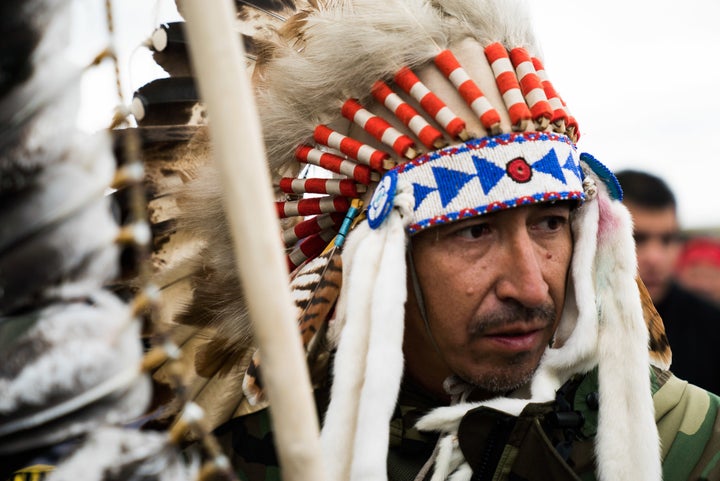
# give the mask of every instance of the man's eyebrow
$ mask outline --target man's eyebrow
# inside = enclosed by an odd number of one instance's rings
[[[572,210],[572,205],[567,201],[560,201],[552,203],[545,202],[536,204],[537,207],[542,210],[546,210],[563,209]]]

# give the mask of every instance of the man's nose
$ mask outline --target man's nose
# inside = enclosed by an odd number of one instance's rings
[[[549,295],[549,287],[544,278],[542,267],[545,253],[534,243],[525,231],[514,236],[510,241],[505,243],[502,248],[503,252],[501,270],[496,287],[496,295],[501,299],[513,299],[528,308],[540,307],[546,303]]]

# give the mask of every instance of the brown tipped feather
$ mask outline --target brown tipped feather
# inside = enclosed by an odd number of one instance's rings
[[[146,184],[152,193],[154,222],[173,221],[161,241],[155,242],[153,255],[154,279],[163,292],[163,304],[175,307],[161,316],[163,328],[170,331],[173,338],[180,338],[181,362],[172,367],[167,363],[153,372],[157,384],[170,384],[175,370],[182,371],[183,399],[193,400],[209,413],[214,427],[236,415],[249,413],[265,406],[260,373],[260,353],[255,351],[252,330],[241,283],[235,271],[235,259],[222,200],[222,182],[210,161],[212,154],[202,110],[194,111],[191,120],[187,116],[167,118],[164,124],[138,129],[145,134],[143,148],[147,169]],[[310,262],[298,271],[291,286],[297,299],[300,335],[308,353],[312,379],[315,384],[325,377],[328,355],[325,337],[327,321],[331,315],[339,293],[341,277],[339,249],[317,262]],[[245,40],[248,69],[259,77],[265,58],[272,56],[279,37],[290,34],[304,24],[307,11],[319,8],[316,0],[237,0],[236,28]],[[270,164],[272,177],[295,175],[298,167],[294,162],[290,165]],[[174,402],[165,410],[170,423],[182,404]],[[170,53],[185,61],[183,49],[173,49]],[[296,220],[292,219],[281,222],[283,229]]]
[[[653,303],[649,293],[641,279],[636,276],[636,281],[639,289],[644,318],[649,332],[649,345],[651,361],[653,365],[665,369],[670,367],[672,356],[671,348],[666,334],[663,322]]]

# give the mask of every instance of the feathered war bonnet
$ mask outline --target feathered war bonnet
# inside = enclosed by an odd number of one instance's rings
[[[636,265],[630,215],[620,203],[621,191],[612,173],[590,156],[577,154],[578,125],[546,76],[521,2],[492,0],[391,1],[356,0],[305,12],[286,25],[284,42],[269,47],[258,63],[259,104],[271,166],[278,177],[296,175],[301,164],[314,164],[337,173],[335,180],[284,178],[278,184],[288,194],[316,193],[328,196],[278,203],[279,216],[316,216],[293,229],[294,240],[306,233],[289,257],[290,268],[309,264],[338,229],[342,240],[358,205],[349,199],[363,199],[365,219],[354,223],[342,252],[342,288],[330,334],[336,345],[332,393],[322,434],[329,479],[385,479],[389,427],[403,372],[402,346],[406,295],[406,244],[412,234],[435,225],[522,205],[571,199],[580,204],[573,217],[574,250],[564,310],[553,344],[545,353],[530,385],[531,399],[498,398],[482,403],[517,416],[528,403],[554,400],[556,390],[574,374],[599,368],[600,398],[596,454],[599,479],[660,479],[661,471],[649,376],[648,336],[636,283]],[[437,409],[421,421],[421,427],[453,434],[463,414],[476,405],[464,404]]]

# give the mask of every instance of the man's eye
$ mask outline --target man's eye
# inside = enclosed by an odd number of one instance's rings
[[[568,223],[568,218],[561,216],[548,216],[542,220],[539,224],[540,227],[550,231],[558,230],[564,228]]]
[[[655,241],[659,242],[662,246],[669,246],[680,242],[681,239],[678,233],[661,233],[659,234],[643,232],[635,232],[633,235],[636,245],[639,247],[651,241]]]
[[[660,236],[661,242],[664,246],[669,246],[680,242],[680,237],[678,233],[668,233]]]
[[[649,235],[644,233],[634,233],[633,237],[637,246],[639,246],[643,245],[648,241],[649,237]]]
[[[486,223],[481,223],[477,224],[469,225],[455,232],[456,236],[467,239],[476,239],[488,234],[490,231],[490,226]]]

